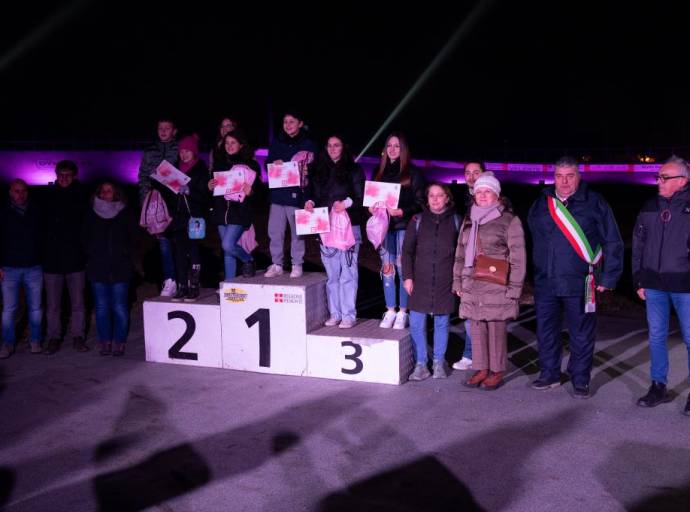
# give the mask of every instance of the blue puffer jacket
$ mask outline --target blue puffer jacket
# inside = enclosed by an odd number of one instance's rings
[[[556,296],[572,296],[583,295],[585,290],[585,280],[590,266],[580,258],[552,219],[548,209],[547,196],[555,196],[555,186],[549,186],[543,191],[544,195],[535,201],[528,214],[528,224],[532,235],[535,293]],[[623,270],[624,245],[613,212],[601,195],[588,189],[586,183],[581,182],[576,192],[568,198],[566,206],[581,228],[594,251],[597,245],[602,245],[603,253],[601,272],[597,272],[597,284],[611,289],[615,288]]]
[[[316,154],[317,150],[316,144],[308,137],[305,131],[301,129],[295,137],[291,138],[282,130],[276,139],[270,145],[266,161],[266,165],[276,160],[281,160],[285,162],[290,161],[294,155],[300,151],[309,151]],[[304,202],[303,190],[299,187],[286,187],[288,188],[270,189],[270,203],[279,205],[294,206],[299,208],[303,208]]]

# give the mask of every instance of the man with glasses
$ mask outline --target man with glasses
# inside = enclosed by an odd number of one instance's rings
[[[555,163],[554,185],[545,188],[541,197],[535,201],[529,212],[528,220],[533,242],[533,257],[540,375],[532,384],[532,389],[545,390],[561,385],[561,314],[565,313],[569,334],[570,356],[567,369],[573,384],[573,398],[590,398],[589,386],[595,345],[596,311],[596,293],[614,288],[623,271],[624,246],[611,208],[601,195],[589,189],[581,179],[577,161],[567,156]]]
[[[651,363],[651,385],[647,394],[637,401],[637,406],[652,407],[671,401],[673,397],[667,390],[669,363],[667,343],[671,305],[676,310],[683,340],[688,351],[688,362],[690,366],[690,190],[688,186],[689,166],[683,159],[673,156],[661,167],[656,179],[658,186],[658,195],[645,203],[637,218],[633,235],[632,259],[633,283],[639,296],[646,304]],[[685,415],[690,416],[690,395],[684,410]]]

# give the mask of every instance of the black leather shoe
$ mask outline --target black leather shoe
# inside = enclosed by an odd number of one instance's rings
[[[685,406],[683,414],[690,417],[690,395],[689,395]]]
[[[580,386],[573,386],[573,397],[579,399],[587,399],[591,397],[591,393],[589,385],[584,385]]]
[[[672,401],[673,398],[669,394],[664,384],[656,381],[653,381],[646,395],[637,400],[637,405],[641,407],[654,407],[662,403],[666,403]]]
[[[243,277],[248,278],[254,277],[256,273],[255,265],[253,260],[251,260],[251,261],[243,263],[242,266],[241,270]]]
[[[85,344],[85,340],[82,336],[78,336],[73,338],[73,348],[75,351],[84,353],[89,351],[89,347]]]
[[[43,351],[43,353],[47,355],[51,355],[57,352],[60,348],[61,340],[56,338],[53,338],[48,341],[47,345]]]
[[[178,285],[176,293],[172,296],[172,301],[177,302],[182,302],[187,296],[189,292],[188,286],[184,285]]]
[[[561,385],[561,379],[553,380],[548,380],[544,378],[540,377],[531,383],[531,388],[537,390],[547,390]]]

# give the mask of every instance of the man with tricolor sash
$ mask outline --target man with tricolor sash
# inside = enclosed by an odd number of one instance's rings
[[[587,187],[581,179],[577,161],[565,156],[554,165],[554,185],[545,188],[541,197],[532,205],[528,217],[528,224],[532,235],[537,329],[540,375],[532,384],[533,389],[546,390],[560,385],[562,348],[560,336],[562,323],[561,317],[564,313],[569,333],[570,356],[567,369],[573,388],[573,397],[587,399],[590,395],[589,385],[594,353],[596,320],[596,293],[614,288],[623,271],[624,247],[613,212],[602,196]]]

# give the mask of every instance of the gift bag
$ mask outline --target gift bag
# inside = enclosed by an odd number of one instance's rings
[[[329,218],[330,220],[330,232],[320,234],[322,244],[326,247],[330,247],[341,250],[346,250],[355,245],[355,241],[350,219],[346,211],[336,212],[335,210],[331,210]]]

